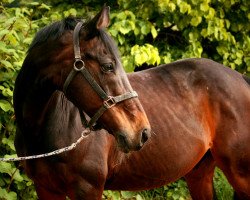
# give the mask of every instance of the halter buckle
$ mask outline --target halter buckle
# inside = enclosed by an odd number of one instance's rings
[[[111,96],[109,96],[108,99],[103,102],[104,107],[108,109],[112,107],[116,104],[115,99]]]

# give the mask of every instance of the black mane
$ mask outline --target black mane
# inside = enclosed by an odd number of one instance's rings
[[[45,42],[49,39],[51,39],[55,40],[61,37],[65,32],[66,31],[70,30],[74,30],[74,29],[76,25],[82,19],[78,18],[69,17],[59,21],[57,21],[40,29],[35,36],[30,46],[29,45],[28,53],[30,53],[33,48],[40,45]],[[99,35],[103,41],[105,45],[109,50],[115,57],[115,59],[119,59],[118,49],[117,48],[113,40],[105,31],[106,30],[99,30]],[[85,21],[83,26],[87,26],[86,25],[89,21],[87,20],[83,20]]]
[[[34,47],[43,43],[49,39],[56,39],[62,36],[65,31],[69,30],[73,30],[76,25],[79,21],[82,21],[78,18],[75,18],[69,17],[59,21],[57,21],[51,24],[44,27],[38,31],[30,46],[28,50],[29,53]]]
[[[36,57],[35,57],[30,53],[34,50],[33,49],[45,43],[50,39],[56,40],[62,36],[65,32],[69,30],[73,30],[75,26],[80,20],[81,19],[73,18],[65,18],[65,19],[53,23],[44,27],[38,31],[33,40],[28,50],[28,53],[24,61],[21,69],[17,77],[15,82],[14,95],[14,107],[17,118],[18,125],[21,126],[22,124],[22,109],[24,102],[25,101],[30,90],[36,88],[36,85],[38,85],[41,83],[36,82],[38,74],[36,72],[36,67],[34,67],[36,64]]]

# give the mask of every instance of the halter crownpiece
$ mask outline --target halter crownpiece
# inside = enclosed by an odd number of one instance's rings
[[[66,79],[64,84],[63,87],[63,92],[66,94],[67,89],[69,85],[77,73],[78,75],[79,71],[84,77],[99,96],[103,101],[103,104],[94,115],[90,120],[88,123],[86,119],[82,120],[86,123],[84,123],[87,127],[92,128],[92,127],[107,109],[111,108],[117,104],[117,103],[133,98],[138,97],[138,94],[134,91],[130,91],[120,95],[116,96],[109,96],[100,86],[91,75],[87,69],[85,68],[85,64],[81,57],[79,41],[79,33],[82,27],[83,23],[84,22],[78,22],[74,29],[73,38],[74,52],[75,60],[73,68]]]

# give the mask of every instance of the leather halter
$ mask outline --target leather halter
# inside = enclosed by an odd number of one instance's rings
[[[66,79],[64,84],[63,87],[63,92],[66,94],[67,89],[70,83],[76,75],[80,72],[103,101],[103,105],[101,106],[90,120],[88,123],[85,117],[85,115],[83,120],[82,120],[86,127],[92,128],[93,126],[106,110],[114,106],[118,103],[132,98],[138,97],[138,95],[135,91],[127,92],[123,94],[116,96],[109,96],[94,79],[89,72],[85,67],[85,63],[84,62],[81,58],[79,40],[79,33],[82,27],[83,23],[84,22],[78,22],[74,30],[73,36],[74,50],[75,60],[73,68]],[[79,112],[83,115],[84,115],[81,111]]]

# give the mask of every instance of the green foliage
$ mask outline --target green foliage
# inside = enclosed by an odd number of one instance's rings
[[[116,11],[112,14],[113,22],[110,29],[110,33],[117,39],[117,43],[121,46],[123,58],[125,64],[125,68],[131,69],[129,65],[132,60],[134,64],[139,66],[143,63],[152,64],[147,62],[143,56],[139,59],[131,54],[131,50],[134,45],[143,45],[147,43],[151,44],[158,51],[160,59],[160,63],[170,62],[178,59],[192,57],[207,57],[220,62],[243,73],[250,73],[250,27],[249,22],[250,16],[249,12],[250,8],[250,2],[246,0],[225,1],[209,0],[155,0],[143,1],[145,0],[133,1],[119,0],[118,3],[123,11]],[[157,61],[154,65],[158,65]],[[151,51],[149,46],[148,51]]]
[[[190,199],[190,197],[186,182],[182,179],[180,179],[180,180],[157,189],[152,190],[148,191],[143,191],[139,193],[142,197],[143,199],[148,200],[154,199],[159,200],[164,200],[162,199],[169,200],[181,200]]]
[[[132,200],[130,199],[137,200],[153,200],[151,199],[158,200],[181,200],[190,199],[189,191],[188,191],[186,183],[184,180],[180,179],[180,180],[160,188],[148,191],[136,192],[121,191],[121,192],[116,191],[114,192],[109,191],[105,191],[103,195],[103,198],[113,200]]]
[[[1,157],[16,156],[14,145],[14,135],[15,131],[13,103],[13,97],[14,81],[23,61],[25,54],[34,34],[40,26],[41,22],[32,19],[35,13],[35,9],[42,10],[46,8],[41,4],[32,4],[28,7],[8,8],[2,5],[5,3],[12,3],[8,0],[6,0],[0,4],[0,145],[0,153]],[[31,199],[36,199],[36,194],[32,185],[32,183],[27,177],[16,163],[8,163],[0,162],[0,200]]]
[[[136,68],[152,66],[173,61],[179,59],[191,57],[206,57],[215,60],[243,73],[250,74],[250,0],[141,0],[135,1],[119,0],[115,1],[107,0],[107,4],[111,6],[111,23],[108,30],[117,42],[121,55],[122,61],[126,71],[131,72]],[[76,1],[68,0],[48,0],[46,4],[42,1],[22,0],[1,0],[0,5],[0,157],[16,156],[13,143],[15,128],[15,120],[13,108],[13,97],[14,81],[22,63],[29,45],[35,33],[43,26],[64,17],[73,16],[83,16],[90,17],[100,9],[104,2],[97,0],[80,0]],[[23,172],[22,168],[15,163],[0,163],[0,199],[6,200],[17,199],[37,199],[32,183]],[[184,180],[179,181],[155,190],[137,193],[131,192],[116,192],[106,191],[102,197],[109,199],[190,199]],[[214,179],[217,195],[220,200],[232,195],[232,190],[222,173],[218,170]]]
[[[214,178],[214,185],[215,189],[218,199],[219,200],[224,200],[233,199],[233,188],[229,184],[225,176],[220,169],[216,168],[216,172]]]
[[[103,199],[114,200],[129,200],[127,199],[132,200],[130,199],[135,200],[142,200],[146,198],[142,198],[144,197],[138,193],[134,192],[122,191],[118,192],[120,191],[104,191],[103,198]]]

